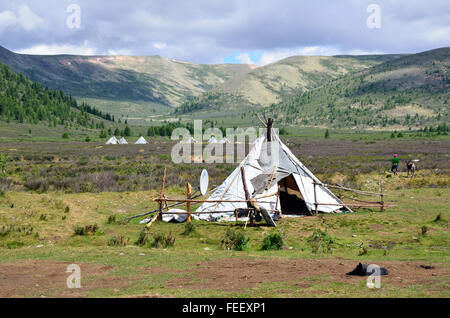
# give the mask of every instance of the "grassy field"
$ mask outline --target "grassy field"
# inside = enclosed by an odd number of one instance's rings
[[[448,156],[450,152],[448,139],[406,138],[389,139],[384,132],[345,138],[333,132],[329,140],[318,137],[303,138],[293,135],[283,138],[295,154],[324,181],[336,182],[366,190],[377,190],[380,179],[387,193],[386,200],[392,206],[382,213],[377,210],[360,210],[352,214],[330,215],[281,219],[276,230],[261,223],[245,229],[243,223],[213,223],[193,221],[194,228],[190,232],[184,224],[157,222],[151,226],[145,245],[137,245],[143,225],[136,218],[127,223],[116,222],[126,217],[155,209],[157,204],[151,200],[158,195],[163,167],[168,167],[167,195],[178,197],[184,195],[184,184],[189,181],[196,189],[201,169],[207,168],[211,177],[211,186],[217,186],[233,170],[235,164],[197,165],[173,165],[170,160],[171,141],[162,138],[147,145],[105,146],[98,143],[12,142],[0,144],[0,151],[12,159],[1,182],[0,209],[0,297],[53,297],[57,296],[112,297],[144,296],[149,297],[450,297],[449,235],[450,201]],[[345,276],[359,262],[376,264],[389,269],[389,275],[381,277],[381,289],[366,288],[366,277]],[[394,177],[389,174],[389,161],[393,151],[399,153],[401,159],[412,157],[421,159],[415,178],[406,178],[405,171]],[[243,251],[225,248],[222,241],[229,230],[243,234],[250,240]],[[82,289],[66,288],[68,264],[77,264],[81,267]],[[264,238],[271,234],[281,234],[284,246],[279,250],[262,250]],[[173,246],[154,246],[154,239],[163,236],[175,238]]]

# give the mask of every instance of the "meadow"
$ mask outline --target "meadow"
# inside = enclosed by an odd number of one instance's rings
[[[269,228],[261,221],[254,227],[245,227],[244,222],[212,223],[193,220],[192,225],[157,222],[146,232],[142,232],[141,217],[122,223],[126,217],[155,209],[164,167],[168,170],[167,196],[184,196],[185,183],[190,182],[196,191],[201,169],[206,168],[210,175],[210,188],[218,186],[237,164],[172,164],[169,152],[174,141],[157,137],[147,145],[106,146],[100,142],[47,142],[36,140],[25,142],[10,141],[0,144],[0,152],[9,159],[0,182],[0,297],[230,297],[449,297],[450,271],[449,261],[450,173],[449,168],[450,140],[445,136],[426,138],[406,134],[405,138],[390,138],[390,133],[376,132],[352,133],[332,131],[330,138],[323,138],[323,130],[312,130],[306,135],[300,131],[282,137],[293,153],[323,181],[374,191],[382,180],[389,206],[385,212],[366,209],[351,213],[280,219],[277,228]],[[381,278],[381,288],[368,289],[365,277],[346,276],[359,262],[381,265],[391,272]],[[401,159],[420,159],[415,178],[407,178],[403,161],[399,176],[389,174],[391,153],[398,153]],[[77,264],[81,267],[82,289],[69,289],[66,285],[68,264]],[[281,244],[268,244],[271,238],[278,238]],[[234,245],[233,237],[242,239]]]

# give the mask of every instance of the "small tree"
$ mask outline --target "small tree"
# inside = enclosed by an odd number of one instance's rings
[[[107,136],[106,131],[102,129],[99,136],[101,138],[106,138]]]
[[[69,139],[69,134],[66,132],[65,131],[62,135],[62,138],[65,139]]]
[[[328,139],[330,136],[329,130],[327,129],[325,133],[324,138]]]
[[[85,139],[86,142],[90,142],[91,140],[89,136],[88,135]]]
[[[0,177],[4,177],[6,174],[6,168],[10,160],[7,155],[0,153]]]
[[[131,130],[127,125],[124,130],[124,136],[128,137],[131,136]]]

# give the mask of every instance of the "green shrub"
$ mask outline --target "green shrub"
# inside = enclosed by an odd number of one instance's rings
[[[142,231],[141,231],[139,236],[136,242],[135,241],[135,245],[142,246],[143,246],[147,243],[148,239],[148,232],[144,230]]]
[[[307,238],[307,242],[310,244],[313,253],[323,252],[326,253],[331,252],[331,248],[334,243],[335,243],[335,239],[326,232],[316,228],[311,235]]]
[[[165,248],[171,247],[174,246],[176,238],[172,233],[171,231],[169,234],[161,233],[156,233],[152,235],[153,237],[153,239],[152,246],[156,248],[160,247]]]
[[[91,140],[91,139],[88,135],[85,139],[85,142],[90,142]]]
[[[184,226],[184,233],[183,231],[182,235],[188,235],[192,233],[195,233],[195,224],[194,226],[193,222],[186,222]]]
[[[69,213],[70,211],[70,207],[68,206],[66,206],[64,211],[65,213]]]
[[[107,245],[110,246],[124,246],[128,245],[129,241],[129,238],[125,238],[125,237],[121,235],[116,235],[118,236],[113,236],[108,240]]]
[[[428,227],[426,226],[422,226],[421,231],[421,235],[424,236],[425,236],[428,231]]]
[[[23,244],[25,243],[18,241],[10,241],[6,243],[6,247],[9,249],[14,249],[19,248],[25,245]]]
[[[93,224],[95,225],[89,225],[76,227],[74,230],[74,234],[77,235],[83,236],[88,235],[94,235],[99,230],[97,224]]]
[[[62,135],[62,138],[65,139],[69,139],[69,134],[66,132],[65,131]]]
[[[108,218],[107,224],[112,224],[116,223],[116,216],[114,215],[110,215]]]
[[[248,244],[250,240],[250,238],[248,238],[243,230],[236,230],[229,228],[228,228],[223,239],[222,240],[222,246],[226,249],[232,249],[240,251],[242,251],[248,248]]]
[[[264,237],[263,241],[262,250],[278,250],[282,249],[283,245],[283,237],[281,233],[276,232],[274,233],[268,234],[268,235]]]

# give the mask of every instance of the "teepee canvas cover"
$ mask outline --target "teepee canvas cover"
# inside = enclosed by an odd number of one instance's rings
[[[271,137],[272,141],[267,143],[267,136],[261,136],[255,140],[248,155],[223,183],[216,190],[207,200],[245,200],[245,196],[240,168],[244,167],[248,191],[252,198],[256,199],[260,207],[265,208],[272,216],[276,211],[285,214],[304,214],[311,215],[315,209],[314,182],[318,183],[316,187],[316,197],[318,203],[325,203],[333,205],[318,205],[318,211],[326,213],[337,212],[344,208],[344,204],[311,173],[292,153],[281,141],[277,135],[272,131]],[[247,204],[243,202],[221,202],[217,203],[205,202],[196,210],[204,212],[224,212],[220,214],[199,214],[198,218],[206,220],[225,219],[233,220],[235,208],[247,209]],[[277,196],[265,196],[279,192]]]
[[[142,135],[135,143],[136,144],[148,144],[148,143]]]
[[[115,136],[113,136],[105,143],[106,145],[111,144],[118,144],[119,142]]]
[[[197,140],[192,137],[189,137],[189,138],[185,140],[181,140],[180,143],[197,143]]]
[[[119,141],[117,142],[120,144],[128,144],[128,143],[124,137],[121,137]]]
[[[225,137],[221,139],[218,141],[218,143],[225,144],[225,143],[228,144],[231,142]]]
[[[217,139],[216,138],[212,136],[213,137],[209,138],[208,142],[209,144],[214,143],[218,143]]]

